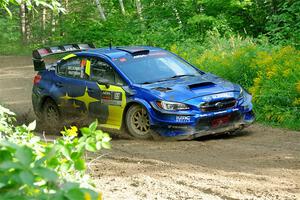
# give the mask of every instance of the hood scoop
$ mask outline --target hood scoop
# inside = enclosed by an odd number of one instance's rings
[[[199,89],[205,87],[211,87],[215,85],[214,83],[210,82],[200,82],[202,83],[197,83],[189,85],[188,86],[191,90],[195,89]]]
[[[165,87],[157,87],[152,89],[162,92],[167,92],[173,90],[171,88]]]

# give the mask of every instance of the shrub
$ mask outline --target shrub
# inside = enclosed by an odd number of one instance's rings
[[[89,178],[85,173],[85,161],[83,157],[85,150],[93,152],[102,148],[110,148],[110,138],[108,134],[97,129],[97,121],[93,122],[89,127],[85,127],[81,129],[83,136],[79,139],[76,137],[78,133],[77,127],[71,127],[62,131],[63,137],[55,140],[52,142],[42,141],[40,137],[36,136],[33,132],[35,128],[35,122],[28,125],[17,126],[13,126],[14,118],[14,113],[0,106],[0,199],[37,199],[41,200],[46,199],[67,199],[71,200],[84,199],[102,199],[101,193],[96,193]]]
[[[217,35],[213,34],[208,39],[205,45],[207,49],[203,51],[203,46],[198,47],[194,44],[192,50],[189,45],[175,45],[171,46],[171,51],[179,54],[191,62],[204,71],[213,73],[231,81],[239,84],[248,89],[253,96],[254,107],[259,121],[294,129],[300,129],[300,51],[291,46],[279,47],[269,46],[267,42],[263,41],[255,41],[250,38],[242,38],[238,36],[231,36],[229,39],[221,38]]]

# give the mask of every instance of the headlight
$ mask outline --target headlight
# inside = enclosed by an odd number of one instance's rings
[[[240,91],[238,99],[244,98],[245,96],[245,88],[244,90],[241,86],[240,88]]]
[[[238,99],[245,98],[245,95],[246,97],[248,93],[249,94],[251,95],[247,90],[240,86],[240,91]]]
[[[156,103],[158,107],[162,108],[162,109],[170,111],[183,110],[188,110],[189,108],[190,107],[186,105],[186,104],[174,102],[162,101],[157,101]]]

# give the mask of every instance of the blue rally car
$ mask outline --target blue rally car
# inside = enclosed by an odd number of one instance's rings
[[[62,127],[67,120],[98,119],[100,123],[100,127],[106,130],[117,131],[126,130],[136,138],[145,139],[157,134],[164,137],[173,137],[177,139],[190,139],[210,134],[233,132],[251,124],[254,120],[254,114],[252,110],[251,95],[240,86],[222,79],[212,74],[204,72],[193,66],[180,57],[160,48],[144,46],[130,47],[122,47],[96,48],[91,44],[72,44],[61,46],[44,48],[33,51],[34,68],[38,72],[34,79],[32,98],[35,114],[49,127]],[[63,53],[69,53],[57,62],[49,65],[45,64],[44,57]]]

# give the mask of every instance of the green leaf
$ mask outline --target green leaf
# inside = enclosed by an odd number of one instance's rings
[[[89,137],[88,139],[87,137],[86,143],[95,143],[95,139],[93,137]]]
[[[84,192],[80,190],[82,189],[78,188],[73,188],[66,192],[65,197],[69,200],[83,200],[84,198]]]
[[[100,130],[96,130],[95,133],[97,142],[98,141],[100,141],[103,137],[103,132]]]
[[[111,145],[110,142],[102,142],[102,147],[106,149],[111,149]]]
[[[89,136],[91,133],[90,129],[86,127],[81,128],[80,130],[82,134],[82,135],[87,136]]]
[[[8,170],[9,169],[22,169],[22,166],[18,163],[12,162],[10,161],[6,161],[0,164],[0,169]]]
[[[63,184],[62,189],[62,190],[67,191],[72,189],[75,188],[79,187],[81,185],[79,183],[67,182]]]
[[[5,161],[12,160],[12,156],[10,151],[6,150],[0,150],[0,163],[4,162]]]
[[[92,123],[90,124],[89,128],[91,132],[95,132],[97,128],[98,124],[98,120],[97,119]]]
[[[85,148],[87,151],[95,152],[97,149],[96,150],[96,145],[93,143],[86,143]]]
[[[83,153],[76,152],[72,152],[71,155],[71,159],[74,160],[80,158],[80,157],[82,154]]]
[[[20,178],[22,182],[28,185],[33,185],[34,181],[34,176],[30,171],[24,170],[25,171],[21,171],[19,175]]]
[[[34,157],[33,156],[32,149],[30,149],[30,148],[26,146],[23,146],[18,148],[15,155],[18,160],[25,166],[26,166],[30,167],[29,166],[33,161]]]
[[[85,161],[82,159],[77,159],[75,162],[75,168],[76,170],[80,170],[80,171],[85,169]]]
[[[100,141],[99,140],[96,144],[96,149],[99,150],[100,150],[102,146],[102,142]]]
[[[29,131],[31,131],[35,130],[36,126],[36,120],[35,120],[29,124],[28,127],[27,127]]]
[[[52,170],[47,168],[41,167],[37,167],[39,168],[35,168],[34,167],[33,172],[36,174],[46,180],[51,182],[55,182],[58,178],[58,175]]]
[[[63,153],[63,157],[64,156],[68,159],[70,159],[70,153],[69,149],[65,146],[63,146],[60,148],[62,155]]]

